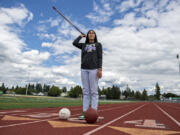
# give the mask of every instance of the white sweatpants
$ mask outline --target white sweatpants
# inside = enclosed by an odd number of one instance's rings
[[[83,88],[83,109],[84,113],[89,107],[90,101],[91,99],[91,108],[95,109],[96,111],[98,107],[98,82],[97,71],[99,70],[95,69],[91,70],[84,69],[81,69],[81,76]]]

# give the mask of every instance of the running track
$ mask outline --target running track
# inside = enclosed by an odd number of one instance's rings
[[[77,121],[72,121],[76,118],[81,114],[82,107],[70,107],[71,113],[71,117],[69,121],[65,121],[59,120],[58,116],[58,112],[61,108],[22,109],[10,110],[0,110],[0,135],[180,135],[180,104],[170,103],[161,103],[141,102],[137,103],[118,104],[104,105],[100,105],[98,114],[106,119],[94,124],[89,124]]]

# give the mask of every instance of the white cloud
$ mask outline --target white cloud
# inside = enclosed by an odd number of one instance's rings
[[[44,33],[48,31],[47,26],[44,24],[37,26],[36,28],[38,32],[43,32]]]
[[[47,42],[43,42],[41,46],[44,47],[52,47],[53,45],[53,43]]]
[[[16,23],[20,25],[24,25],[22,24],[29,22],[31,19],[32,21],[33,15],[30,11],[29,13],[28,11],[22,3],[19,7],[15,8],[14,7],[9,9],[7,8],[0,8],[0,17],[3,18],[0,22],[0,24],[11,24]],[[26,19],[26,20],[23,19],[27,18]]]
[[[42,39],[48,39],[54,41],[56,38],[57,37],[53,34],[43,33],[39,33],[36,35]]]
[[[49,59],[51,53],[47,52],[41,52],[38,50],[27,48],[27,44],[20,38],[20,34],[22,27],[20,26],[26,25],[27,22],[31,20],[33,15],[24,5],[20,5],[19,7],[5,8],[0,8],[0,17],[4,19],[0,22],[0,60],[1,63],[0,70],[1,77],[0,75],[0,83],[5,82],[6,85],[10,86],[21,85],[21,86],[26,84],[30,82],[33,83],[46,83],[50,84],[59,85],[65,82],[69,82],[67,81],[70,80],[61,75],[57,76],[50,68],[43,67],[43,62]],[[49,38],[54,38],[54,35],[50,34],[39,34],[39,36]],[[8,24],[17,24],[21,27],[16,27],[16,28],[19,32],[13,31],[14,27]],[[70,84],[73,84],[73,81],[70,81]],[[44,45],[47,46],[47,44]]]
[[[180,87],[177,85],[179,81],[178,74],[178,68],[177,59],[175,58],[176,54],[180,52],[179,43],[180,42],[179,35],[180,37],[179,24],[180,24],[178,14],[179,16],[179,4],[169,4],[169,5],[165,3],[163,7],[171,8],[172,9],[165,12],[158,12],[158,10],[148,10],[148,12],[144,12],[145,17],[135,17],[136,12],[132,12],[125,15],[124,19],[115,20],[114,23],[118,25],[111,29],[105,28],[101,28],[97,29],[97,33],[100,41],[101,41],[106,52],[104,56],[103,69],[103,73],[104,75],[100,83],[101,86],[109,86],[109,84],[115,84],[121,86],[123,89],[128,83],[130,87],[135,90],[142,90],[145,88],[148,90],[149,94],[153,94],[156,82],[159,82],[162,92],[166,92],[170,91],[175,93],[180,94],[176,89],[180,89]],[[138,31],[136,31],[142,24],[144,27]],[[151,6],[145,9],[152,8],[153,3]]]
[[[48,24],[50,24],[51,27],[54,27],[59,25],[59,24],[62,20],[58,18],[54,19],[50,17],[48,20],[41,20],[40,19],[39,24],[45,24],[43,25]]]
[[[99,5],[95,2],[95,0],[93,2],[93,8],[94,12],[92,12],[86,15],[87,18],[91,21],[93,22],[91,23],[103,23],[109,21],[111,16],[114,14],[113,10],[111,10],[110,4],[103,1],[101,1],[101,4],[103,4],[103,7],[99,7],[101,6]]]
[[[36,27],[37,31],[40,33],[42,33],[37,36],[40,36],[42,39],[42,36],[44,37],[45,36],[47,37],[45,38],[50,38],[48,37],[47,36],[48,35],[42,35],[42,34],[47,33],[47,31],[51,28],[59,26],[59,24],[63,21],[61,19],[57,18],[56,17],[55,19],[51,17],[46,20],[41,20],[37,23],[39,23]],[[52,36],[52,34],[49,35]],[[53,38],[54,40],[54,37]]]
[[[123,19],[114,20],[114,24],[116,25],[131,26],[129,27],[133,26],[137,28],[152,27],[158,26],[157,25],[157,20],[156,22],[157,17],[156,19],[144,17],[135,17],[135,13],[128,13],[130,14],[126,14]],[[150,15],[150,12],[148,12],[148,15]]]
[[[167,4],[168,6],[168,1],[170,0],[162,0],[160,1],[159,2],[158,7],[161,8],[166,8]]]
[[[103,6],[106,11],[110,11],[111,9],[110,4],[108,3],[104,3],[104,5]]]
[[[162,93],[165,92],[173,92],[180,94],[179,90],[180,88],[179,82],[178,67],[176,56],[180,51],[179,45],[180,41],[180,31],[179,26],[180,22],[179,18],[180,10],[178,1],[166,2],[168,1],[160,1],[160,3],[155,5],[155,1],[139,1],[135,2],[130,0],[124,3],[124,7],[117,9],[112,8],[111,4],[104,0],[101,0],[101,6],[94,1],[94,12],[87,15],[95,17],[93,21],[97,23],[99,18],[103,20],[102,22],[107,22],[111,16],[115,13],[114,11],[119,10],[120,12],[126,12],[125,8],[134,8],[133,12],[124,13],[123,18],[118,18],[112,21],[115,25],[112,27],[96,27],[94,28],[98,36],[98,40],[102,43],[105,53],[103,56],[103,77],[99,83],[100,87],[106,87],[114,85],[112,84],[119,85],[123,91],[128,83],[130,89],[142,91],[145,87],[149,94],[153,94],[156,82],[158,82],[161,88]],[[56,36],[47,32],[36,34],[43,39],[48,39],[53,38],[52,42],[48,41],[44,41],[41,45],[43,47],[48,47],[53,50],[52,54],[35,50],[22,51],[26,44],[19,38],[18,34],[13,31],[11,27],[7,26],[8,23],[15,24],[13,23],[23,22],[23,20],[18,20],[13,22],[12,18],[0,12],[0,16],[4,17],[3,23],[0,23],[0,30],[3,34],[0,34],[0,61],[4,63],[0,68],[1,80],[8,80],[14,82],[20,82],[24,84],[28,82],[48,82],[49,84],[64,85],[69,87],[76,84],[81,84],[80,71],[81,51],[72,45],[73,40],[80,34],[65,22],[59,22]],[[56,57],[55,61],[64,63],[58,66],[44,67],[40,64],[49,59],[48,58],[52,55]],[[73,23],[82,29],[82,31],[87,31],[86,27],[73,21]],[[104,15],[109,9],[113,9],[112,14]],[[144,2],[142,8],[138,7],[141,2]],[[103,14],[107,19],[101,18]],[[142,13],[137,17],[137,12]],[[55,24],[51,26],[56,28],[56,22]],[[43,21],[40,25],[45,25]],[[27,16],[24,20],[28,21]],[[115,6],[120,7],[120,4]]]
[[[56,39],[52,42],[44,42],[40,45],[43,47],[48,47],[52,49],[53,51],[53,56],[54,54],[57,58],[59,56],[57,55],[62,55],[66,56],[68,53],[68,55],[73,53],[75,50],[76,54],[78,51],[80,54],[79,50],[76,49],[72,44],[73,40],[78,36],[81,34],[75,30],[70,24],[65,21],[62,21],[58,28],[57,29]],[[87,27],[86,29],[85,26],[82,25],[77,23],[78,22],[72,21],[74,25],[75,25],[79,28],[81,28],[81,31],[87,31]],[[85,39],[82,39],[81,42],[84,42]],[[45,36],[44,34],[43,36]],[[48,36],[50,36],[49,34]]]
[[[47,52],[41,52],[40,54],[38,50],[32,50],[30,51],[22,52],[22,54],[19,62],[21,63],[34,64],[39,64],[44,61],[48,59],[50,56],[51,55]]]
[[[143,1],[141,0],[136,0],[138,1],[130,0],[125,0],[127,1],[123,1],[121,4],[117,4],[115,7],[116,10],[118,10],[118,12],[123,13],[121,12],[125,12],[131,8],[137,8],[137,6]]]
[[[71,85],[72,86],[76,85],[76,83],[65,78],[61,79],[56,80],[56,83],[59,83],[61,85],[65,85],[66,86]]]
[[[160,17],[159,20],[159,24],[160,26],[170,30],[171,31],[175,32],[179,32],[180,30],[180,28],[178,27],[180,23],[180,18],[179,16],[180,12],[180,8],[179,10],[180,5],[176,5],[174,10],[167,12],[163,13]]]
[[[126,25],[131,25],[135,24],[133,23],[135,18],[135,14],[134,13],[130,13],[126,15],[122,21],[122,19],[114,20],[114,24],[119,25],[119,24]]]

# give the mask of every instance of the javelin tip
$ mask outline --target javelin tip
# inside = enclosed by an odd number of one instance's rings
[[[56,10],[56,7],[55,6],[51,7],[55,10]]]

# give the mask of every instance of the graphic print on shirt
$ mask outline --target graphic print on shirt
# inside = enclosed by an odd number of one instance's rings
[[[85,51],[89,52],[93,52],[91,51],[96,50],[95,44],[87,44],[85,48]]]

